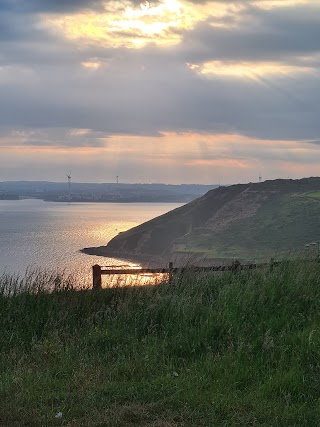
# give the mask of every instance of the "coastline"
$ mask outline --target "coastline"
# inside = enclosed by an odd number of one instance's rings
[[[165,256],[154,256],[141,253],[131,253],[120,251],[114,251],[105,246],[98,247],[89,247],[81,249],[80,252],[87,255],[98,256],[121,259],[127,262],[139,263],[143,268],[154,267],[162,267],[171,262],[176,266],[196,265],[203,266],[216,266],[231,265],[234,260],[233,258],[210,258],[200,254],[187,253],[177,252],[169,253]],[[240,259],[239,262],[245,262],[245,259]]]
[[[106,246],[102,246],[98,247],[89,247],[81,249],[80,252],[88,255],[104,257],[112,258],[116,258],[127,262],[138,263],[143,267],[148,267],[163,266],[170,261],[163,257],[150,256],[145,254],[134,254],[121,251],[115,251],[111,250]]]

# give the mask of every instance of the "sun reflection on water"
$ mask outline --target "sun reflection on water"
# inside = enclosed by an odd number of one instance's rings
[[[131,274],[115,275],[102,275],[102,288],[117,287],[123,287],[128,286],[132,287],[139,286],[143,286],[158,285],[164,282],[168,282],[168,274],[158,273],[141,273],[143,274],[129,275]],[[142,267],[139,265],[135,265],[137,268],[137,270]],[[130,268],[134,268],[131,265]]]

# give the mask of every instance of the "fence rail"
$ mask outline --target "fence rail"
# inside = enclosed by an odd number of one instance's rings
[[[254,263],[246,264],[242,264],[237,260],[228,265],[214,266],[208,266],[204,267],[200,266],[174,267],[171,261],[168,268],[124,268],[103,267],[97,264],[92,267],[93,277],[93,289],[102,289],[102,275],[128,275],[151,274],[168,274],[168,282],[171,283],[173,275],[178,274],[182,274],[188,272],[192,273],[207,272],[219,272],[249,270],[266,267],[272,268],[280,263],[271,259],[269,263],[264,263],[258,264]]]

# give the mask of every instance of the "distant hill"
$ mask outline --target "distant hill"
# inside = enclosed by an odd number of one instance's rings
[[[258,259],[273,255],[277,252],[301,248],[305,245],[320,240],[320,178],[307,178],[298,180],[275,180],[258,183],[241,184],[217,188],[208,192],[203,196],[179,208],[120,234],[111,240],[106,247],[85,250],[89,253],[132,257],[157,256],[173,256],[177,254],[196,254],[210,258],[230,258],[237,257],[249,259]],[[312,245],[313,251],[317,245]]]
[[[159,203],[165,202],[186,203],[196,198],[201,196],[210,190],[217,187],[217,185],[186,184],[176,185],[151,183],[151,184],[108,183],[87,183],[71,182],[70,192],[68,182],[19,181],[9,181],[5,182],[0,182],[0,197],[4,197],[9,193],[16,198],[36,198],[48,201],[65,202],[106,202],[123,203],[138,202]]]

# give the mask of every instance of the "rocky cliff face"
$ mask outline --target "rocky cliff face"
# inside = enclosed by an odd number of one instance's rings
[[[118,254],[137,256],[160,256],[177,253],[185,253],[198,254],[214,258],[221,257],[252,257],[277,251],[295,248],[320,238],[320,178],[310,178],[299,180],[281,180],[267,181],[262,183],[234,185],[229,187],[221,187],[210,191],[202,197],[186,205],[120,234],[111,240],[105,248],[100,248],[107,254]]]

